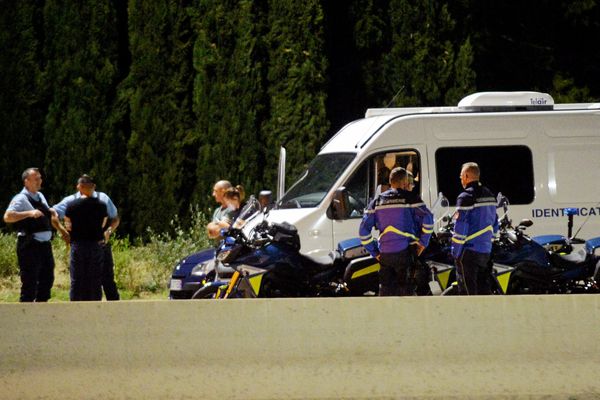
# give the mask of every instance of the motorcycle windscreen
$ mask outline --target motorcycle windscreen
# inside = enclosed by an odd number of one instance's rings
[[[254,196],[250,196],[248,200],[246,205],[242,209],[239,215],[236,219],[232,227],[236,229],[242,229],[246,224],[257,216],[261,211],[261,207],[259,202]]]

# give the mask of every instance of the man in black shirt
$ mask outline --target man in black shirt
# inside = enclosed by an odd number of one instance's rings
[[[104,239],[103,228],[106,223],[108,214],[106,205],[97,198],[92,196],[94,189],[94,182],[92,178],[86,175],[79,178],[78,183],[80,187],[81,197],[68,205],[65,214],[65,224],[70,231],[71,243],[71,258],[70,262],[71,284],[70,301],[102,300],[101,279],[102,275],[103,253],[102,244]]]

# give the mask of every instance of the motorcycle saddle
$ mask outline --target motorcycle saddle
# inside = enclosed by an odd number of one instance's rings
[[[559,265],[565,269],[571,269],[579,267],[586,262],[587,256],[585,249],[580,249],[567,254],[551,253],[550,256],[551,260],[555,265]]]
[[[311,267],[315,269],[322,270],[330,268],[334,263],[339,256],[337,252],[331,252],[325,256],[313,256],[301,254],[302,259],[302,263],[307,266]]]

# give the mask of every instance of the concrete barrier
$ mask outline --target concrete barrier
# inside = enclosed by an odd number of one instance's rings
[[[25,304],[0,304],[0,399],[188,399],[391,398],[540,398],[576,399],[600,398],[600,295],[573,295],[569,296],[527,296],[392,298],[228,300]]]

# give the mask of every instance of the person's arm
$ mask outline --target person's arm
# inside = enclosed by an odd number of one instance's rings
[[[376,221],[375,206],[375,200],[373,200],[366,209],[359,228],[359,235],[361,243],[366,250],[370,253],[373,258],[379,259],[380,254],[377,240],[372,237],[372,230],[376,225],[377,219]]]
[[[64,225],[67,231],[70,232],[72,231],[72,225],[71,221],[69,217],[65,216],[64,219]]]
[[[3,218],[5,223],[14,223],[22,220],[28,218],[38,218],[44,215],[39,209],[33,209],[35,210],[21,211],[7,210],[5,213]]]
[[[39,218],[44,215],[41,211],[33,208],[27,199],[23,194],[17,194],[11,201],[3,217],[5,223],[14,223],[23,220],[27,218]],[[20,210],[27,209],[24,211]]]
[[[58,231],[62,239],[66,243],[70,243],[70,235],[69,233],[66,229],[60,222],[57,212],[53,209],[52,208],[50,209],[51,215],[51,223],[54,228]]]
[[[59,218],[60,219],[64,218],[65,213],[67,207],[70,202],[74,200],[74,196],[68,196],[64,198],[59,202],[60,203],[54,205],[51,209],[56,211]]]
[[[468,236],[469,224],[469,214],[473,208],[473,201],[468,197],[459,196],[457,203],[457,208],[454,219],[455,219],[454,231],[452,239],[452,256],[456,259],[460,257],[463,251],[467,236]]]
[[[417,243],[418,250],[417,251],[417,255],[420,255],[423,250],[428,246],[430,238],[433,232],[433,216],[430,210],[424,204],[415,210],[415,214],[419,225],[421,229],[419,240]]]
[[[234,218],[233,217],[234,210],[226,209],[223,213],[221,219],[218,221],[209,223],[208,226],[209,234],[209,238],[214,239],[221,237],[221,230],[230,228]]]
[[[207,224],[207,233],[209,238],[212,239],[216,239],[220,237],[220,228],[217,222],[211,222]]]
[[[115,217],[110,219],[110,225],[104,232],[105,241],[108,242],[110,237],[114,232],[119,225],[120,223],[120,218],[118,215]],[[102,225],[105,226],[106,222],[105,220]]]

